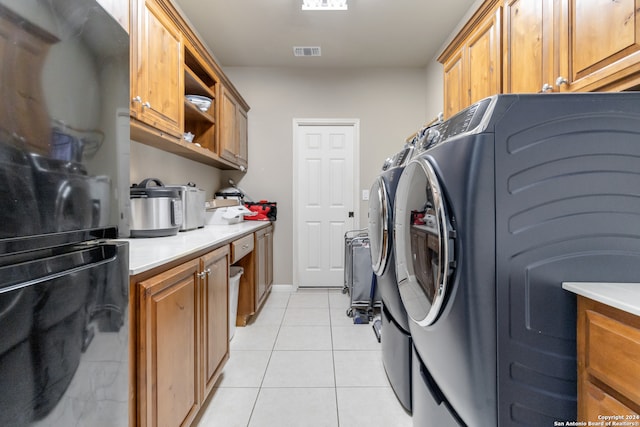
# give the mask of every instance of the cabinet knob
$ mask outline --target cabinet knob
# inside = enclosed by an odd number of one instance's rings
[[[545,93],[553,90],[553,88],[550,84],[546,83],[544,83],[542,87],[540,92]]]
[[[141,105],[146,108],[151,108],[151,106],[149,102],[145,102]]]
[[[562,85],[568,85],[569,83],[569,81],[565,78],[563,76],[559,76],[556,80],[555,84],[559,87]]]
[[[139,96],[137,96],[133,98],[132,101],[132,102],[136,103],[140,103],[141,101],[141,97]]]

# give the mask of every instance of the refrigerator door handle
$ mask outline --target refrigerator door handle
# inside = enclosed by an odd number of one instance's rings
[[[72,274],[97,267],[114,261],[118,255],[118,246],[113,244],[95,244],[97,245],[66,253],[6,266],[0,269],[0,294],[35,285],[63,277]],[[25,275],[25,271],[30,272]]]

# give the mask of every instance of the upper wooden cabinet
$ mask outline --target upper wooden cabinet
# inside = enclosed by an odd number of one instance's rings
[[[221,70],[206,47],[195,34],[170,0],[131,0],[131,136],[134,140],[189,159],[214,166],[221,169],[247,169],[247,113],[249,107]],[[186,99],[186,95],[204,96],[212,100],[210,108],[203,112]],[[228,108],[220,98],[225,96],[237,105],[233,115],[227,114]],[[192,143],[182,137],[186,132],[194,135]],[[218,129],[229,120],[230,131]]]
[[[445,103],[444,114],[445,118],[450,117],[458,111],[475,102],[488,96],[501,92],[501,39],[502,7],[495,0],[484,4],[452,43],[438,59],[444,66],[444,91]]]
[[[504,31],[503,56],[504,60],[503,75],[503,88],[505,93],[535,93],[543,91],[551,91],[555,80],[554,63],[554,33],[558,23],[554,21],[554,0],[506,0],[504,7]]]
[[[567,91],[622,90],[638,84],[640,68],[640,1],[634,0],[596,1],[590,0],[558,0],[559,30],[559,67],[557,79],[559,90]]]
[[[221,94],[220,119],[220,156],[224,159],[236,164],[242,170],[246,170],[248,163],[247,114],[247,108],[239,103],[232,93],[223,87]]]
[[[138,14],[132,35],[132,48],[131,109],[131,116],[144,123],[178,138],[182,135],[183,110],[182,105],[183,86],[182,59],[182,35],[160,4],[153,0],[139,1]]]
[[[445,104],[443,113],[446,118],[450,117],[458,111],[468,104],[469,92],[464,78],[463,63],[463,49],[458,51],[444,63],[444,94]]]
[[[499,93],[531,93],[573,91],[610,91],[626,89],[640,85],[640,0],[593,1],[589,0],[506,0],[500,5],[497,0],[487,0],[472,17],[438,59],[444,66],[444,114],[448,117],[481,98]]]

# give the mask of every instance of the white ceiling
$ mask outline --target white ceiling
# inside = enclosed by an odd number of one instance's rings
[[[475,2],[475,0],[348,0],[349,11],[301,11],[302,0],[174,0],[222,66],[282,67],[424,67],[433,58]],[[293,46],[321,46],[322,57],[293,57]]]

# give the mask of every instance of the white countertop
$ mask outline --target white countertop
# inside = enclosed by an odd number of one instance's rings
[[[565,282],[562,286],[564,289],[602,303],[635,315],[640,317],[640,283],[611,283],[589,282]]]
[[[254,231],[269,224],[268,222],[258,221],[245,221],[231,225],[208,225],[201,229],[179,232],[176,236],[148,238],[135,238],[125,239],[129,244],[129,275],[135,275],[209,247],[216,245]]]

